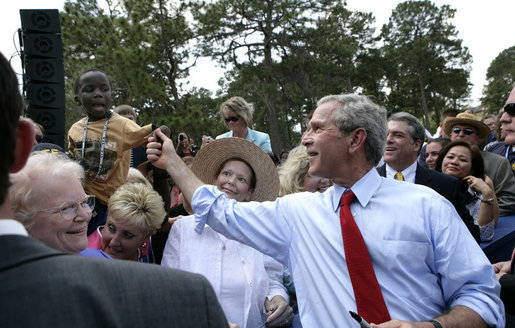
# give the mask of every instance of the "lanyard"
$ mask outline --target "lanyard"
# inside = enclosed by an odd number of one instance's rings
[[[104,158],[105,146],[105,142],[108,124],[112,114],[112,112],[108,110],[107,115],[106,114],[107,119],[104,125],[102,136],[101,146],[100,153],[99,166],[98,171],[94,179],[95,179],[99,176],[102,169],[103,162]],[[81,165],[85,168],[84,164],[85,150],[85,145],[87,133],[87,128],[89,120],[89,117],[87,117],[84,124],[83,134],[82,147],[82,154]]]

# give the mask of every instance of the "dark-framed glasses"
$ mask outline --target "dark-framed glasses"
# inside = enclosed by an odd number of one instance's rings
[[[40,210],[37,212],[47,212],[49,211],[60,212],[63,218],[67,220],[73,220],[77,215],[79,205],[80,206],[87,211],[93,211],[95,204],[95,196],[91,195],[87,195],[87,196],[83,198],[80,202],[72,201],[68,201],[64,203],[57,207],[49,208]]]
[[[235,122],[237,121],[242,117],[238,115],[239,116],[233,116],[224,118],[224,120],[227,122],[231,122],[229,121]]]
[[[511,116],[515,116],[515,103],[510,103],[504,106],[504,112]]]
[[[475,131],[473,129],[469,128],[463,128],[463,129],[459,127],[456,127],[452,128],[452,133],[459,134],[462,130],[465,135],[471,135],[475,133]]]

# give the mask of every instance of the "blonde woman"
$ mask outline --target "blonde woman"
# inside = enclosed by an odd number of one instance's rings
[[[153,263],[154,258],[151,246],[151,237],[161,225],[166,214],[161,196],[151,188],[141,183],[127,183],[118,188],[108,201],[108,217],[105,225],[98,227],[97,230],[88,237],[89,247],[102,250],[110,256],[116,259],[130,260],[135,261]]]
[[[231,137],[243,138],[254,143],[264,150],[265,152],[269,154],[273,153],[271,147],[270,138],[268,134],[251,129],[254,109],[250,103],[246,102],[244,98],[236,96],[225,101],[220,107],[220,114],[222,121],[231,131],[217,136],[216,139]]]
[[[290,151],[286,160],[279,168],[280,189],[279,194],[280,197],[285,195],[303,191],[316,192],[323,192],[332,185],[331,181],[325,178],[312,177],[308,174],[309,166],[309,158],[305,146],[299,145]]]

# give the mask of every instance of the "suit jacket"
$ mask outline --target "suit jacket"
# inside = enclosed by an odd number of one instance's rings
[[[512,172],[511,165],[507,159],[494,153],[481,151],[481,153],[485,167],[485,172],[492,180],[494,184],[496,196],[497,196],[499,207],[499,212],[500,216],[513,215],[515,212],[515,177]]]
[[[425,168],[417,164],[415,179],[415,184],[424,185],[432,189],[451,202],[474,238],[480,244],[480,234],[478,225],[476,225],[465,204],[465,196],[461,188],[461,183],[457,178],[444,174],[443,173]],[[386,176],[386,164],[385,164],[377,169],[380,175],[384,177]]]
[[[266,152],[269,154],[273,153],[271,146],[270,136],[267,134],[263,132],[256,131],[249,128],[248,129],[246,139],[254,143],[264,150]],[[228,137],[232,137],[234,136],[233,131],[228,131],[228,132],[217,136],[216,139],[226,138]]]
[[[228,324],[211,286],[203,276],[147,264],[128,261],[97,259],[81,257],[58,252],[29,237],[14,235],[0,236],[0,248],[2,252],[0,259],[0,327],[189,327],[227,327]]]

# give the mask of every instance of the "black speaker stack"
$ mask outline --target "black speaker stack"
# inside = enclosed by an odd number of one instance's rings
[[[65,125],[65,104],[64,71],[61,32],[58,10],[44,9],[46,10],[20,10],[21,22],[20,38],[22,59],[23,79],[23,92],[28,106],[26,112],[27,116],[43,126],[45,131],[45,141],[64,147]]]

